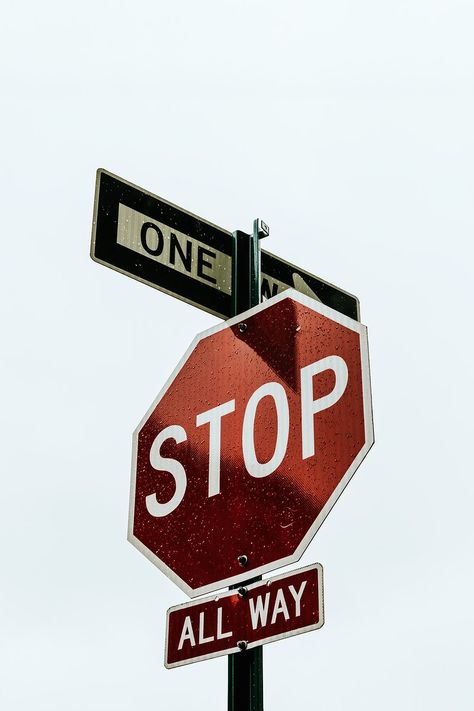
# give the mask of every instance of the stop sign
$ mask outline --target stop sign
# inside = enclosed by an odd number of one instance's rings
[[[298,560],[373,443],[367,336],[365,326],[296,291],[288,290],[264,303],[197,336],[134,433],[129,540],[191,597],[235,583]]]

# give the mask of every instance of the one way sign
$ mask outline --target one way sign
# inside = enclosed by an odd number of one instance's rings
[[[231,233],[171,203],[100,168],[97,172],[91,251],[92,259],[113,269],[176,297],[224,319],[231,318],[232,282],[232,252],[233,238]],[[357,298],[341,289],[272,254],[261,250],[261,292],[263,298],[269,298],[288,288],[293,288],[354,319],[359,321],[359,304]]]

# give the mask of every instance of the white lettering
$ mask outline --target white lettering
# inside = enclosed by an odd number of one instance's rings
[[[283,614],[286,621],[289,619],[289,614],[282,588],[277,591],[274,608],[271,621],[271,624],[274,624],[278,615]]]
[[[186,616],[183,627],[180,639],[178,646],[178,650],[181,650],[186,640],[189,640],[192,648],[196,644],[190,616]]]
[[[246,469],[252,477],[261,478],[269,476],[281,465],[286,454],[289,436],[290,420],[288,400],[285,388],[278,382],[269,382],[258,387],[248,400],[244,413],[242,429],[242,452]],[[331,355],[302,368],[300,377],[301,387],[301,412],[302,460],[315,456],[315,415],[337,403],[345,391],[348,383],[348,366],[340,356]],[[181,425],[171,425],[162,430],[155,438],[150,448],[149,459],[154,470],[171,474],[175,484],[175,491],[169,501],[163,503],[159,501],[159,492],[151,493],[145,497],[146,507],[149,514],[155,517],[164,517],[173,512],[183,500],[187,485],[186,469],[177,459],[161,456],[161,447],[166,440],[172,439],[178,444],[187,441],[187,433]],[[222,418],[236,411],[236,401],[233,399],[196,415],[196,427],[209,424],[208,497],[217,496],[221,491]],[[264,397],[272,398],[277,417],[276,439],[272,456],[265,463],[257,459],[255,436],[255,424],[258,406]],[[315,398],[314,379],[316,375],[329,370],[333,371],[335,377],[334,388],[327,394]],[[262,426],[263,436],[268,436],[265,426]],[[294,601],[299,606],[299,598]]]
[[[217,611],[217,632],[216,636],[217,640],[227,638],[232,636],[232,631],[227,632],[223,632],[222,627],[222,608],[218,606]]]
[[[209,642],[214,641],[214,637],[212,636],[206,638],[204,635],[205,612],[200,612],[199,617],[199,644],[204,644]]]
[[[221,449],[221,421],[222,417],[235,411],[235,399],[225,403],[203,413],[198,414],[196,418],[196,426],[200,426],[209,422],[209,464],[208,495],[210,497],[220,493],[220,471]]]
[[[244,416],[242,438],[243,455],[246,467],[250,475],[257,478],[265,477],[272,473],[281,464],[286,452],[289,433],[289,413],[288,402],[285,390],[281,384],[274,382],[270,382],[259,387],[252,395],[248,401]],[[261,464],[256,458],[254,435],[254,426],[257,407],[261,399],[267,396],[273,397],[277,414],[277,435],[274,452],[269,461]]]
[[[301,584],[301,585],[297,593],[293,585],[289,585],[289,590],[294,599],[295,603],[295,617],[299,617],[301,613],[301,598],[307,583],[305,579]]]
[[[265,602],[264,602],[261,594],[254,600],[250,598],[249,601],[252,629],[254,630],[259,626],[257,625],[265,626],[267,621],[269,604],[270,596],[270,592],[267,592],[265,596]]]
[[[346,363],[340,356],[332,355],[315,362],[301,369],[301,418],[302,440],[302,456],[303,460],[313,456],[315,452],[314,415],[334,405],[340,398],[346,389],[348,378],[348,369]],[[330,393],[314,400],[313,381],[314,376],[326,370],[333,370],[335,377],[335,384],[333,389]]]
[[[175,481],[175,491],[172,497],[168,502],[163,504],[158,501],[156,493],[146,496],[146,507],[149,513],[155,517],[162,517],[167,515],[173,511],[180,503],[184,496],[187,484],[186,472],[181,463],[174,459],[162,457],[160,451],[162,444],[168,439],[174,439],[178,444],[187,440],[187,434],[183,427],[176,425],[172,425],[161,431],[154,440],[150,449],[150,463],[154,469],[161,471],[169,472],[173,477]]]

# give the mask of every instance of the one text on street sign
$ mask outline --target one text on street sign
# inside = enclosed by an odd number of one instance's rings
[[[227,320],[231,315],[232,277],[232,236],[230,232],[104,170],[98,170],[97,176],[91,250],[91,257],[98,262],[222,318]],[[261,294],[263,299],[269,298],[288,288],[293,288],[320,301],[354,319],[359,319],[359,305],[356,297],[298,267],[262,250]]]
[[[168,610],[165,650],[165,667],[170,668],[229,654],[320,628],[324,623],[322,568],[318,563],[301,569],[249,585],[239,591],[234,590],[174,607]]]
[[[291,289],[197,336],[134,433],[129,529],[129,540],[191,597],[227,586],[297,561],[373,444],[373,435],[367,337],[365,326]]]

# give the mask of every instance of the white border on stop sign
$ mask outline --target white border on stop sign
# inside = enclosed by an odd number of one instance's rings
[[[196,335],[185,353],[133,433],[132,464],[129,511],[128,540],[133,545],[191,598],[219,590],[285,566],[298,562],[346,486],[374,443],[374,436],[367,333],[366,326],[291,288],[232,318]],[[308,531],[294,552],[290,555],[257,568],[247,569],[236,575],[193,589],[137,538],[133,535],[136,469],[138,434],[194,350],[198,342],[220,331],[233,326],[286,298],[290,298],[320,314],[360,334],[363,404],[365,431],[365,443]]]

